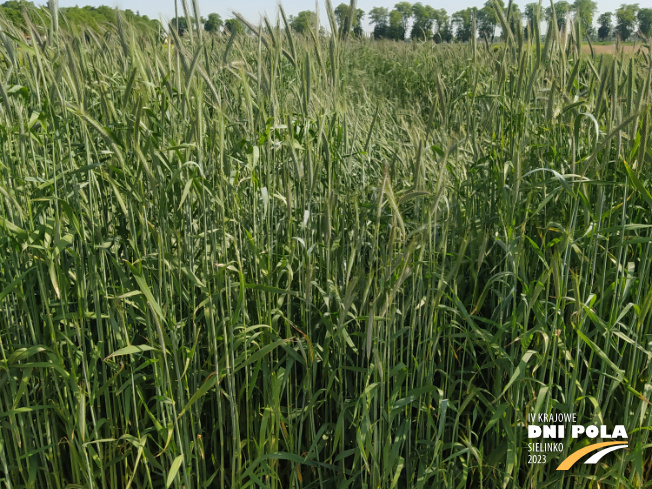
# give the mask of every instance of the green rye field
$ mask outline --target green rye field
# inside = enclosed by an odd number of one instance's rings
[[[0,485],[4,488],[269,488],[399,488],[642,488],[651,486],[652,368],[652,68],[650,43],[606,56],[586,54],[575,24],[526,41],[522,31],[510,31],[501,45],[402,43],[290,32],[282,10],[279,19],[231,36],[212,36],[195,29],[166,43],[121,19],[101,32],[71,33],[60,19],[31,18],[29,37],[7,24],[0,31]],[[569,454],[597,440],[571,439],[543,465],[529,462],[529,415],[574,412],[580,425],[624,425],[630,445],[592,465],[579,464],[567,472],[555,470]]]

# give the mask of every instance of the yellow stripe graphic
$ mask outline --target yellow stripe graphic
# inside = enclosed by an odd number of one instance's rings
[[[567,470],[573,466],[575,462],[576,462],[585,455],[587,454],[605,447],[616,445],[626,445],[628,441],[618,441],[614,442],[606,442],[590,445],[579,450],[574,452],[565,459],[559,466],[556,470]]]

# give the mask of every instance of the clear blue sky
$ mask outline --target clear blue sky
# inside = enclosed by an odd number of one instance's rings
[[[232,17],[232,12],[236,11],[257,25],[262,15],[267,14],[271,19],[275,19],[278,3],[274,1],[256,0],[198,0],[201,15],[205,16],[212,12],[217,12],[224,19]],[[91,5],[96,6],[104,5],[137,11],[150,17],[168,19],[174,17],[175,7],[175,0],[59,0],[60,7]],[[487,0],[420,0],[424,4],[428,4],[436,8],[443,8],[450,14],[468,7],[481,7]],[[281,2],[287,15],[291,15],[303,10],[314,10],[316,4],[310,1],[286,0]],[[622,3],[638,3],[644,7],[648,0],[596,0],[599,13],[606,11],[614,12]],[[377,6],[391,9],[399,0],[357,0],[357,7],[367,12],[372,8]],[[328,24],[324,7],[326,1],[319,1],[320,19],[324,25]],[[525,4],[536,0],[519,0],[515,2],[522,10]],[[340,3],[350,3],[344,0],[331,0],[334,7]],[[542,5],[547,8],[550,0],[542,0]],[[365,18],[364,26],[366,30],[371,30]],[[36,4],[45,4],[46,0],[36,0]],[[179,9],[182,13],[182,0],[178,0]],[[189,6],[192,10],[192,0],[187,0]],[[414,4],[418,0],[407,0]],[[574,0],[567,0],[571,4]],[[506,5],[509,0],[504,0]]]

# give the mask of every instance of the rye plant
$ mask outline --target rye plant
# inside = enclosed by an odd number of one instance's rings
[[[0,32],[0,481],[5,488],[277,488],[646,487],[652,477],[650,454],[652,343],[651,47],[611,57],[581,56],[579,29],[569,20],[561,32],[554,21],[544,40],[511,30],[503,13],[504,44],[441,45],[342,39],[319,32],[293,34],[281,9],[278,18],[227,37],[202,36],[194,24],[182,39],[172,30],[167,44],[134,29],[123,19],[99,34],[91,30],[73,36],[54,10],[29,17],[31,42],[5,22]],[[527,416],[553,412],[576,413],[581,424],[624,424],[630,445],[594,466],[577,466],[571,475],[554,469],[584,441],[572,442],[543,465],[528,464]],[[330,28],[337,26],[329,7]]]

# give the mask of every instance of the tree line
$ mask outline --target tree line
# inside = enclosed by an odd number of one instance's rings
[[[366,17],[373,28],[371,35],[374,39],[407,40],[432,40],[436,42],[467,42],[474,36],[493,41],[502,22],[508,23],[513,33],[519,25],[524,26],[524,36],[529,37],[531,28],[543,21],[554,21],[561,30],[570,16],[579,23],[582,34],[603,41],[615,38],[626,41],[637,31],[646,37],[652,35],[652,8],[640,8],[638,4],[623,4],[614,12],[602,12],[597,19],[600,28],[595,29],[594,20],[598,5],[592,0],[576,0],[572,3],[561,0],[544,9],[536,2],[526,4],[523,11],[514,2],[507,7],[502,0],[488,0],[482,8],[470,7],[449,15],[445,9],[437,9],[419,2],[413,4],[403,1],[395,4],[393,10],[383,7],[374,7],[368,12],[358,9],[351,10],[351,6],[344,3],[339,4],[333,11],[340,33],[352,31],[354,35],[364,36],[362,22]],[[319,30],[319,20],[315,11],[305,10],[289,17],[289,24],[294,31],[300,33],[315,32]],[[229,19],[223,22],[219,14],[210,14],[207,19],[202,19],[205,31],[212,32],[242,30],[242,24],[236,19]],[[189,24],[183,17],[174,19],[171,23],[182,36]]]
[[[333,12],[340,33],[352,33],[359,36],[365,35],[361,24],[366,17],[373,28],[371,35],[374,39],[407,40],[432,40],[436,42],[467,42],[475,35],[493,42],[502,22],[508,23],[512,31],[525,24],[524,35],[529,38],[531,28],[543,21],[555,21],[559,29],[564,27],[569,16],[578,22],[583,34],[602,41],[618,38],[623,41],[630,39],[634,33],[639,32],[646,37],[652,35],[652,8],[642,8],[637,4],[623,4],[614,12],[603,12],[597,17],[598,29],[593,24],[598,5],[592,0],[576,0],[572,3],[562,0],[547,8],[540,8],[539,3],[527,3],[522,12],[514,2],[506,7],[503,0],[488,0],[482,8],[470,7],[449,15],[445,9],[437,9],[429,5],[404,1],[395,4],[393,9],[374,7],[368,12],[358,9],[351,10],[351,6],[344,3],[339,4]],[[72,25],[98,28],[103,24],[116,22],[116,10],[105,6],[95,7],[85,6],[61,8],[61,13]],[[237,18],[223,19],[218,13],[211,13],[198,23],[208,33],[243,31],[243,25]],[[24,10],[39,9],[32,2],[21,0],[9,0],[0,5],[0,14],[19,27],[25,28]],[[300,34],[318,30],[318,17],[314,11],[306,10],[289,17],[289,23],[292,29]],[[150,29],[161,29],[158,21],[128,9],[123,12],[126,18],[137,26]],[[181,37],[195,23],[194,19],[180,16],[172,19],[169,24]]]
[[[85,28],[97,30],[108,24],[116,25],[118,12],[115,8],[104,6],[95,7],[89,6],[77,7],[59,7],[59,12],[64,22],[74,30]],[[47,25],[50,18],[46,15],[37,15],[47,7],[38,7],[32,1],[18,0],[11,0],[0,4],[0,17],[26,32],[28,31],[25,16],[25,12],[29,15],[36,14],[35,18],[41,18]],[[156,33],[161,27],[159,20],[151,19],[137,11],[127,9],[121,12],[126,20],[140,30],[151,30]]]
[[[626,42],[637,30],[645,37],[652,35],[652,8],[640,8],[638,4],[623,4],[614,12],[603,12],[597,19],[600,28],[595,29],[593,23],[597,10],[597,4],[592,0],[576,0],[572,4],[563,0],[556,2],[553,6],[541,9],[538,2],[526,4],[523,11],[514,3],[506,7],[503,0],[488,0],[482,8],[469,7],[449,15],[445,9],[437,9],[419,2],[413,4],[403,1],[396,4],[392,10],[384,7],[374,7],[367,14],[358,9],[355,19],[359,26],[366,14],[373,28],[372,37],[378,39],[404,40],[408,38],[416,40],[432,39],[436,42],[469,41],[474,35],[493,41],[502,21],[509,24],[513,32],[518,25],[525,23],[524,34],[528,37],[530,28],[544,20],[550,21],[554,18],[560,30],[566,24],[568,16],[572,16],[579,23],[582,34],[601,40],[607,40],[616,37]],[[316,23],[316,14],[307,11],[298,13],[297,18],[312,18]],[[305,30],[307,22],[302,22],[291,26],[298,31]],[[348,13],[348,5],[341,4],[335,9]],[[476,32],[472,30],[475,18]]]

